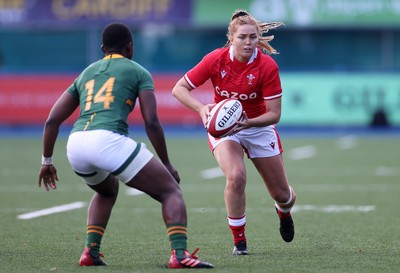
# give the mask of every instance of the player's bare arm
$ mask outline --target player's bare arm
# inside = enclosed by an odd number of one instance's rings
[[[205,105],[192,96],[190,92],[190,91],[194,89],[188,84],[184,78],[183,76],[176,84],[172,91],[173,96],[175,96],[183,105],[199,114],[202,120],[204,127],[206,127],[208,122],[209,115],[212,108],[215,104],[211,104]]]
[[[49,189],[57,189],[56,181],[58,181],[57,170],[53,163],[52,158],[54,147],[60,126],[74,111],[78,107],[79,103],[77,99],[72,95],[65,91],[52,108],[48,118],[45,124],[43,139],[43,143],[42,164],[39,174],[39,179],[38,184],[40,188],[43,182],[46,191],[49,191]]]
[[[239,125],[246,126],[247,128],[254,127],[262,127],[271,125],[276,124],[280,121],[281,113],[281,98],[277,98],[272,100],[267,100],[266,99],[265,104],[267,111],[266,113],[254,118],[238,122]]]
[[[156,100],[155,95],[153,91],[143,91],[139,93],[139,100],[141,112],[145,126],[146,132],[156,152],[160,159],[170,172],[178,183],[180,182],[180,178],[178,173],[174,166],[171,163],[168,156],[167,148],[163,129],[159,121],[157,110]]]

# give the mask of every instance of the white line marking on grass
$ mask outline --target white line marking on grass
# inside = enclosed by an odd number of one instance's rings
[[[370,212],[375,210],[377,206],[371,205],[356,206],[352,205],[330,205],[326,206],[304,205],[296,205],[293,207],[293,211],[297,212],[298,211],[316,211],[328,213],[332,213],[351,212]]]
[[[340,150],[344,150],[351,149],[357,146],[358,144],[358,138],[354,136],[350,135],[348,136],[346,136],[338,138],[337,143],[337,145]]]
[[[81,208],[87,205],[86,204],[85,202],[75,202],[73,203],[67,204],[53,207],[45,209],[35,211],[18,215],[17,218],[23,220],[35,218],[52,214],[68,211]]]
[[[314,211],[328,213],[333,213],[356,212],[362,212],[366,213],[376,210],[376,206],[372,205],[363,205],[359,206],[349,205],[329,205],[325,206],[307,205],[295,205],[293,209],[294,212],[303,211]],[[220,208],[205,207],[201,208],[188,208],[188,211],[200,213],[216,213],[225,212],[225,208]],[[247,208],[246,211],[253,211],[255,208]],[[275,209],[270,209],[270,211],[275,211]]]
[[[219,167],[214,167],[216,168],[207,169],[202,171],[201,173],[201,177],[205,179],[210,179],[223,176],[223,172],[222,171]]]
[[[373,184],[357,183],[353,184],[353,183],[343,184],[306,184],[296,187],[298,190],[310,192],[318,192],[316,193],[325,192],[337,193],[344,192],[354,192],[358,193],[365,192],[391,192],[400,190],[400,184],[396,183],[377,183]]]
[[[222,213],[226,212],[226,208],[221,207],[219,208],[208,207],[204,207],[202,208],[189,208],[188,210],[192,212],[203,213]],[[248,208],[247,207],[246,211],[252,210]]]
[[[317,152],[315,146],[311,145],[309,145],[307,146],[295,148],[289,151],[289,157],[293,160],[300,160],[310,158],[315,156]]]
[[[376,168],[374,172],[376,176],[395,176],[400,175],[400,169],[398,168],[382,166],[380,166]]]
[[[145,193],[141,191],[134,188],[127,188],[126,193],[127,195],[134,196],[141,195]]]
[[[367,213],[372,212],[376,210],[376,205],[358,205],[360,206],[352,205],[328,205],[324,206],[310,205],[295,205],[292,211],[295,212],[302,212],[311,211],[323,213]],[[199,213],[219,213],[226,214],[226,207],[200,207],[192,208],[188,207],[187,210],[188,212]],[[273,205],[269,207],[260,207],[256,208],[252,207],[247,207],[245,212],[268,213],[276,213]],[[153,207],[138,207],[132,208],[126,208],[135,213],[148,213],[150,212],[155,213],[159,213],[159,208]]]

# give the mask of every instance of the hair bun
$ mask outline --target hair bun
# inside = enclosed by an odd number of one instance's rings
[[[237,10],[232,16],[231,21],[232,21],[237,18],[241,16],[244,16],[249,15],[246,11],[242,10]]]

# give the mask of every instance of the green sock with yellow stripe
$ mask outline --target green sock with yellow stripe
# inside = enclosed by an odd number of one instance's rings
[[[103,235],[104,235],[105,227],[100,225],[88,225],[86,229],[87,229],[87,237],[86,246],[90,249],[90,253],[95,256],[99,255],[100,246]]]
[[[170,241],[171,249],[176,251],[176,255],[179,259],[184,257],[184,252],[187,248],[187,229],[186,224],[183,224],[177,223],[175,224],[167,225],[167,233]]]

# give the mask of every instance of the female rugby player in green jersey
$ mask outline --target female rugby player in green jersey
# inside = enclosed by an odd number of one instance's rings
[[[87,227],[87,240],[85,249],[80,258],[80,266],[106,265],[99,250],[101,241],[117,198],[120,181],[131,187],[144,192],[162,204],[162,216],[167,229],[172,251],[168,267],[173,268],[213,268],[211,264],[201,261],[193,254],[187,252],[187,215],[186,208],[179,185],[180,177],[169,159],[163,130],[158,118],[153,80],[149,72],[139,64],[131,60],[133,56],[133,41],[131,33],[125,25],[114,22],[105,28],[102,34],[102,47],[105,57],[88,66],[62,95],[54,105],[44,126],[42,163],[39,176],[39,187],[43,184],[46,190],[56,189],[57,172],[52,159],[53,151],[60,125],[80,106],[80,114],[69,136],[67,146],[67,156],[72,168],[95,192],[88,208]],[[158,156],[154,156],[143,143],[139,143],[128,137],[127,117],[134,108],[137,99],[138,99],[147,134]]]

